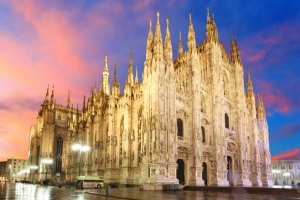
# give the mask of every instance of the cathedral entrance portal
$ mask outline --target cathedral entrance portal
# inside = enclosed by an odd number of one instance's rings
[[[228,169],[227,176],[227,180],[228,180],[230,185],[233,185],[232,176],[232,160],[231,156],[227,156],[227,171]]]
[[[202,165],[203,169],[202,174],[202,178],[204,182],[205,186],[207,186],[207,166],[205,162],[204,161]]]
[[[184,168],[185,170],[184,165],[184,161],[182,159],[178,159],[177,162],[178,165],[176,173],[176,177],[179,181],[179,184],[183,184],[185,183]]]

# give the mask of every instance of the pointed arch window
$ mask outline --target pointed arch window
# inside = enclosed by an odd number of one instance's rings
[[[201,127],[202,137],[202,142],[205,143],[206,142],[205,133],[205,129],[202,125]]]
[[[36,157],[36,163],[35,163],[38,167],[39,163],[40,151],[40,144],[39,146],[38,144],[37,148],[36,152],[37,150]]]
[[[225,127],[229,129],[229,118],[227,113],[225,113]]]
[[[56,150],[56,160],[55,171],[57,172],[61,172],[62,162],[63,145],[63,141],[62,137],[58,137],[57,141]]]
[[[177,136],[182,137],[183,137],[183,123],[182,119],[178,118],[177,121],[177,129],[178,131]]]

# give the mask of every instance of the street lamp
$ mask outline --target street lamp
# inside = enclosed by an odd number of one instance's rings
[[[30,176],[32,179],[32,184],[33,182],[33,178],[35,174],[36,173],[31,174],[31,170],[35,170],[38,169],[38,166],[34,165],[31,165],[30,168]]]
[[[49,158],[45,158],[44,160],[43,158],[41,162],[45,165],[43,166],[47,165],[49,166],[49,165],[53,163],[53,160]],[[47,179],[47,175],[48,167],[46,168],[45,166],[46,170],[46,181]]]
[[[275,185],[278,185],[278,175],[280,172],[280,170],[272,170],[272,173],[274,173],[276,178],[275,183]]]
[[[286,176],[287,180],[287,186],[288,184],[288,176],[290,176],[290,172],[286,172],[282,175]]]
[[[75,151],[79,151],[79,168],[78,166],[79,170],[79,175],[80,177],[80,173],[81,157],[81,152],[86,152],[90,150],[90,147],[87,145],[83,145],[82,142],[82,140],[80,143],[76,143],[72,145],[72,150]]]

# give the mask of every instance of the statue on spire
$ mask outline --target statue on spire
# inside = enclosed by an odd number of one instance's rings
[[[178,51],[178,55],[182,55],[183,54],[183,50],[182,39],[181,30],[179,33],[179,44]]]

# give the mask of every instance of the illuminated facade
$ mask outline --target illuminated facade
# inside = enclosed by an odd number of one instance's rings
[[[12,159],[7,159],[7,161],[0,162],[0,182],[1,180],[10,181],[18,181],[23,180],[28,178],[30,172],[27,160],[11,158]]]
[[[283,186],[293,186],[298,184],[296,183],[300,183],[300,160],[275,160],[273,161],[272,162],[272,167],[273,181],[274,185]]]
[[[52,175],[59,174],[61,179],[74,180],[78,174],[97,175],[104,176],[106,182],[125,184],[155,185],[155,189],[160,189],[161,184],[170,183],[182,183],[193,186],[209,185],[226,186],[230,185],[255,186],[272,186],[272,179],[268,127],[262,98],[258,95],[257,106],[249,72],[247,83],[247,92],[244,88],[244,72],[236,39],[232,38],[230,55],[227,54],[223,45],[218,39],[218,33],[215,20],[211,18],[208,11],[206,27],[206,37],[202,43],[197,46],[191,16],[189,21],[187,51],[183,50],[180,33],[178,55],[174,61],[168,19],[164,42],[163,42],[158,13],[154,36],[151,22],[146,44],[146,56],[144,64],[144,69],[141,82],[134,75],[132,53],[130,52],[128,72],[123,94],[116,76],[116,66],[114,70],[114,79],[111,87],[109,82],[108,57],[105,58],[102,81],[99,89],[92,88],[88,100],[84,98],[81,110],[73,108],[70,102],[70,93],[65,106],[57,104],[54,99],[54,88],[50,97],[48,91],[39,111],[37,122],[31,129],[30,158],[30,163],[41,166],[41,159],[47,157],[52,159],[53,163],[50,168]],[[78,142],[90,146],[91,150],[87,152],[72,151],[71,146]],[[44,174],[44,168],[40,168],[39,173]]]

